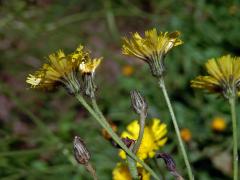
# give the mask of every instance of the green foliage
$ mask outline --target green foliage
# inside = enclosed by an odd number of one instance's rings
[[[178,171],[186,177],[185,167],[182,158],[177,150],[177,143],[175,134],[164,99],[155,79],[151,77],[148,67],[138,60],[121,55],[121,37],[136,31],[142,32],[147,29],[155,27],[162,31],[171,31],[178,30],[182,33],[183,45],[176,48],[170,52],[166,59],[167,73],[166,82],[181,128],[188,128],[192,133],[192,139],[186,146],[197,179],[211,180],[230,179],[231,175],[231,163],[227,163],[231,155],[231,125],[229,107],[225,101],[217,97],[205,95],[199,92],[193,92],[189,85],[189,81],[202,72],[203,63],[209,58],[217,57],[228,53],[239,56],[240,42],[239,30],[240,26],[240,6],[236,3],[224,1],[203,1],[153,0],[131,1],[121,0],[113,1],[109,0],[105,1],[51,0],[1,0],[0,5],[0,112],[0,179],[92,179],[83,167],[79,167],[71,161],[71,154],[66,157],[62,151],[62,145],[72,153],[72,140],[75,135],[81,136],[85,141],[92,155],[92,162],[100,179],[111,179],[112,170],[120,159],[117,154],[118,150],[102,137],[100,127],[77,102],[74,98],[66,94],[64,90],[49,93],[32,91],[26,87],[25,78],[43,63],[48,54],[58,49],[63,49],[67,52],[72,51],[81,43],[89,47],[95,55],[104,56],[104,62],[96,73],[98,82],[98,101],[106,117],[118,125],[119,133],[124,129],[127,124],[137,117],[130,107],[129,90],[137,89],[144,94],[149,105],[149,118],[158,117],[164,122],[168,124],[169,134],[168,144],[161,151],[171,153],[176,161]],[[227,127],[223,133],[215,133],[211,128],[211,119],[216,116],[220,116],[226,119]],[[122,75],[122,68],[127,65],[131,65],[134,69],[134,73],[129,76]],[[158,163],[165,171],[163,163]],[[170,176],[165,172],[168,180]]]

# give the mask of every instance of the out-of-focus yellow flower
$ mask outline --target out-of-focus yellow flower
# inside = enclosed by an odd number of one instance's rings
[[[133,74],[134,70],[134,68],[132,66],[128,65],[127,65],[123,67],[122,70],[122,74],[125,76],[131,76]]]
[[[128,168],[127,165],[120,163],[119,162],[113,171],[113,180],[132,180],[132,178]],[[150,180],[150,174],[143,169],[144,168],[138,167],[138,171],[139,175],[141,178],[141,180]]]
[[[179,38],[180,32],[176,31],[176,32],[169,33],[167,32],[163,33],[163,32],[158,33],[156,29],[154,28],[155,29],[145,31],[145,37],[141,37],[137,32],[132,35],[132,39],[124,38],[123,39],[123,43],[122,50],[123,54],[137,57],[143,60],[149,64],[152,74],[157,77],[162,76],[165,70],[164,63],[163,61],[165,56],[170,49],[183,43]]]
[[[223,132],[226,128],[226,123],[224,118],[220,117],[217,117],[213,118],[213,119],[211,123],[211,126],[213,130],[220,132]]]
[[[151,158],[155,156],[156,151],[166,143],[167,139],[166,135],[167,133],[167,128],[166,124],[162,123],[159,119],[155,118],[153,120],[152,118],[152,123],[144,128],[144,133],[142,141],[139,149],[137,152],[137,156],[141,159]],[[121,135],[122,138],[127,138],[127,137],[134,140],[137,140],[139,132],[140,127],[138,122],[139,121],[135,120],[127,126],[127,131],[124,131]],[[121,158],[126,159],[126,155],[124,151],[120,149],[119,155]]]
[[[187,128],[183,128],[182,130],[181,128],[180,134],[182,139],[186,142],[187,142],[191,141],[192,137],[192,135],[191,131]]]
[[[207,71],[209,75],[205,76],[199,76],[195,79],[191,81],[191,85],[193,88],[206,89],[208,92],[213,93],[221,93],[224,97],[228,98],[232,96],[239,95],[240,95],[240,58],[238,57],[231,57],[230,55],[226,55],[216,59],[212,59],[208,60],[205,66]]]

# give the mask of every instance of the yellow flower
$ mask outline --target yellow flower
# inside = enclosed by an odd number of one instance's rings
[[[75,93],[79,91],[80,90],[79,83],[76,77],[76,74],[78,70],[78,68],[83,59],[86,55],[86,52],[83,51],[83,46],[79,46],[75,52],[71,55],[65,55],[65,53],[61,50],[55,53],[49,55],[48,60],[49,62],[44,64],[40,69],[41,70],[36,71],[33,75],[31,74],[28,76],[26,82],[31,85],[32,88],[47,89],[52,89],[60,84],[64,85],[69,91],[71,93]]]
[[[122,74],[125,76],[131,76],[133,74],[134,70],[135,69],[131,66],[127,65],[123,67],[122,70]]]
[[[185,128],[181,129],[180,133],[181,137],[185,142],[189,142],[192,138],[192,136],[191,132],[188,128]]]
[[[156,151],[166,143],[167,139],[166,135],[167,133],[167,128],[166,124],[162,123],[159,119],[155,118],[154,118],[151,125],[146,126],[145,125],[143,138],[139,149],[137,153],[137,156],[141,159],[151,158],[155,156]],[[127,131],[124,131],[121,135],[122,139],[127,137],[134,140],[137,140],[140,127],[137,120],[135,120],[127,126]],[[126,159],[126,155],[124,151],[120,149],[119,155],[121,158]]]
[[[149,64],[152,74],[157,77],[162,76],[165,70],[164,63],[163,61],[165,56],[170,49],[183,43],[179,38],[180,32],[176,31],[171,33],[165,32],[166,33],[161,32],[158,34],[156,29],[154,27],[154,29],[146,31],[145,32],[145,37],[141,37],[137,32],[132,35],[132,39],[123,38],[123,44],[122,48],[123,54],[137,57],[143,60]]]
[[[212,129],[216,131],[221,132],[225,130],[226,128],[226,124],[225,119],[224,119],[221,117],[217,117],[213,118],[211,125]]]
[[[226,55],[216,59],[210,59],[206,64],[206,69],[209,75],[205,76],[199,76],[195,79],[191,81],[191,86],[194,88],[206,89],[208,92],[213,93],[221,93],[224,97],[228,98],[231,96],[240,95],[240,85],[239,87],[240,79],[240,58],[238,57],[231,57],[230,55]]]
[[[128,168],[127,165],[120,163],[119,162],[113,171],[113,180],[132,180],[132,178]],[[150,180],[150,174],[143,169],[144,168],[138,167],[138,171],[139,175],[141,178],[141,180]]]

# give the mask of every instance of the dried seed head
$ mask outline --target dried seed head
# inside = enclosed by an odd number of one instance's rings
[[[80,137],[76,136],[75,136],[73,144],[74,144],[74,153],[75,159],[76,159],[78,163],[85,165],[87,164],[90,158],[90,154],[85,145],[83,141]]]
[[[147,104],[144,98],[140,93],[139,91],[135,90],[131,91],[130,93],[132,106],[136,113],[139,114],[144,113],[146,116],[147,112]]]

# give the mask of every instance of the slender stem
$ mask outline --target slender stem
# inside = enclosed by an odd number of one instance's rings
[[[234,180],[238,180],[238,144],[237,135],[238,137],[237,132],[237,121],[235,105],[235,101],[236,101],[235,97],[231,97],[230,99],[229,97],[229,101],[231,109],[232,126],[233,130],[233,178]]]
[[[85,168],[89,171],[92,176],[94,180],[98,180],[98,177],[97,177],[95,169],[93,167],[89,161],[85,166]]]
[[[136,168],[136,163],[131,157],[127,155],[127,157],[128,167],[133,180],[138,180],[139,179],[138,175],[137,166]],[[132,144],[129,148],[132,152],[134,145]]]
[[[194,180],[194,177],[191,168],[186,151],[184,145],[184,144],[180,135],[180,133],[176,118],[174,112],[168,95],[167,90],[165,86],[164,80],[165,79],[161,78],[159,80],[159,85],[162,90],[163,94],[169,110],[173,123],[177,137],[180,148],[187,168],[188,174],[190,180]]]
[[[130,151],[118,136],[112,129],[110,125],[107,122],[105,118],[103,118],[99,117],[97,113],[91,108],[81,95],[77,94],[76,97],[78,100],[89,112],[99,123],[102,127],[106,129],[106,131],[110,134],[113,139],[128,155],[133,159],[142,165],[155,179],[160,180],[160,179],[154,171],[145,163],[141,160],[134,154]]]
[[[136,154],[141,144],[143,137],[144,133],[145,121],[146,116],[145,113],[141,112],[140,115],[140,119],[139,123],[140,127],[138,138],[135,145],[134,145],[133,149],[133,153]]]
[[[129,170],[133,179],[133,180],[137,180],[138,178],[138,172],[136,167],[136,163],[132,158],[127,155],[127,159]],[[102,113],[102,112],[99,108],[98,106],[95,98],[92,98],[92,104],[94,109],[98,114],[101,118],[105,119],[105,118]],[[133,147],[128,148],[132,151]]]

